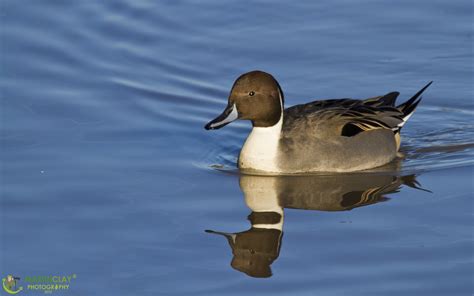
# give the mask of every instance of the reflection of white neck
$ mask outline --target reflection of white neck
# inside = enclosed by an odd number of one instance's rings
[[[283,223],[283,214],[279,223],[271,224],[254,224],[251,226],[255,228],[266,229],[274,229],[282,231]]]
[[[245,201],[248,207],[254,212],[274,212],[280,214],[281,218],[279,222],[274,224],[254,224],[253,227],[258,228],[275,229],[282,230],[283,224],[283,208],[279,205],[278,194],[276,185],[277,179],[269,177],[257,176],[244,176],[241,180],[241,186],[245,196]]]

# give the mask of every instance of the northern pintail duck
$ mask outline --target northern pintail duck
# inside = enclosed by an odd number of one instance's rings
[[[400,145],[400,130],[413,113],[421,99],[420,95],[433,82],[429,83],[407,101],[397,106],[394,105],[399,92],[391,92],[385,95],[362,100],[350,99],[336,99],[316,101],[290,107],[284,110],[284,96],[281,88],[274,76],[261,71],[252,71],[238,77],[231,90],[224,112],[205,126],[206,129],[218,129],[237,119],[251,120],[253,127],[240,153],[238,163],[239,169],[267,173],[341,172],[348,172],[368,169],[387,164],[395,158]]]

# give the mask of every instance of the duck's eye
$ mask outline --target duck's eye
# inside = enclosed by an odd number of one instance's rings
[[[249,94],[249,96],[254,96],[255,94],[255,92],[254,91],[250,91]]]

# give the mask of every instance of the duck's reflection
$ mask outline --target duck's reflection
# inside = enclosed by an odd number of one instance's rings
[[[387,195],[398,192],[402,185],[420,189],[414,175],[401,176],[366,174],[349,174],[345,175],[317,176],[261,176],[241,175],[240,180],[240,187],[244,194],[246,204],[253,212],[247,217],[252,226],[249,230],[236,233],[228,233],[210,230],[205,231],[226,237],[232,250],[233,256],[231,263],[232,267],[253,277],[270,277],[272,274],[270,266],[279,256],[283,233],[284,208],[329,211],[343,211],[388,200]]]

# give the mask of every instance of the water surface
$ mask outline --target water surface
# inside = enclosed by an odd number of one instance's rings
[[[2,1],[0,5],[0,72],[1,142],[0,167],[0,275],[32,275],[77,274],[76,282],[63,295],[255,295],[469,295],[473,293],[473,237],[472,232],[473,162],[473,14],[471,1],[338,1],[327,1],[228,3],[213,1],[55,1]],[[205,132],[203,125],[222,111],[233,80],[243,72],[259,69],[272,73],[281,83],[288,106],[320,98],[365,98],[397,90],[404,101],[430,80],[434,81],[416,112],[402,132],[402,158],[386,166],[359,174],[280,177],[242,176],[235,168],[236,157],[251,125],[245,122],[234,123],[216,132]],[[226,233],[217,236],[204,230]]]

